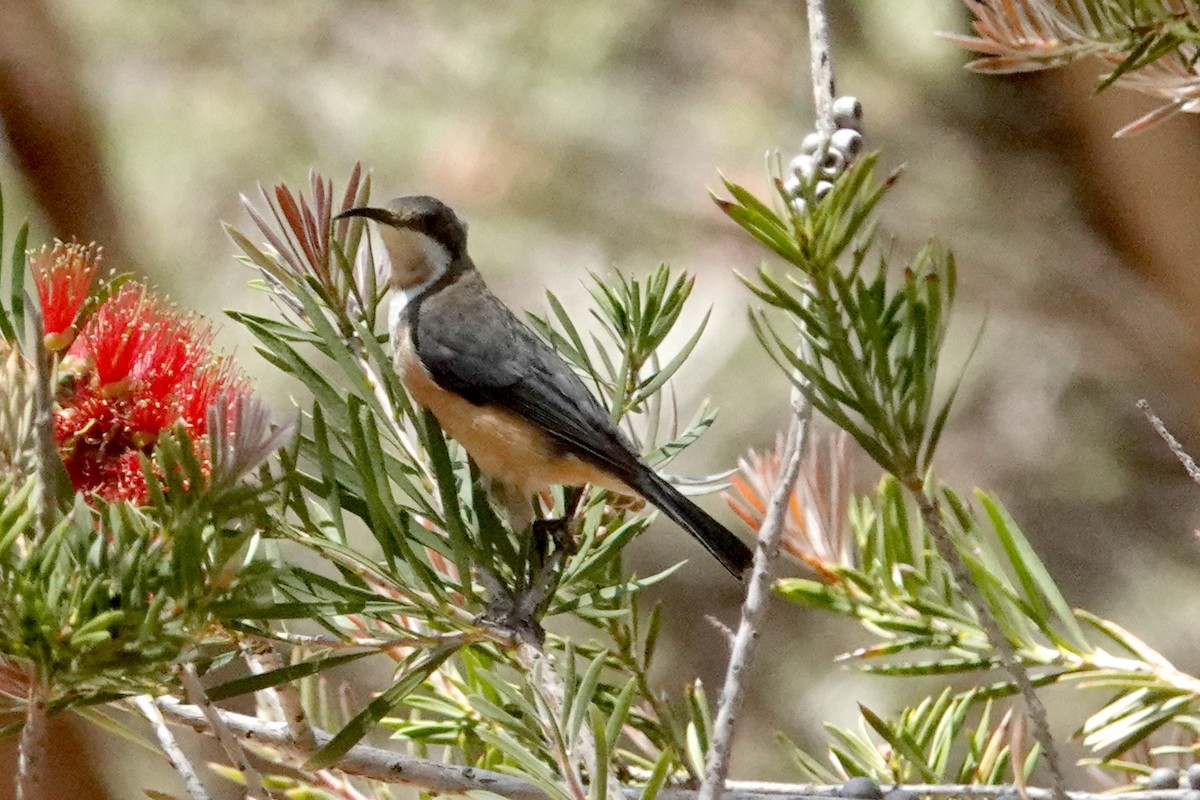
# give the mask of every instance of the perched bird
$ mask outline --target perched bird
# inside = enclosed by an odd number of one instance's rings
[[[360,207],[343,212],[339,217],[363,217],[376,222],[391,263],[390,286],[395,293],[389,321],[395,368],[413,400],[433,413],[445,432],[465,448],[509,508],[524,506],[526,522],[531,519],[530,499],[550,484],[576,486],[590,483],[621,494],[642,496],[696,538],[731,573],[740,578],[752,561],[751,549],[651,469],[569,365],[491,293],[467,252],[467,226],[442,202],[426,195],[397,198],[384,208]]]

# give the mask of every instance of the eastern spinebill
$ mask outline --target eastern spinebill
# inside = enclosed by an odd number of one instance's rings
[[[646,464],[617,425],[568,364],[490,292],[467,252],[467,226],[442,202],[426,195],[397,198],[384,207],[360,207],[345,211],[337,217],[363,217],[376,222],[391,265],[390,284],[394,297],[388,322],[396,369],[413,401],[432,412],[445,432],[460,443],[511,507],[516,499],[528,509],[531,497],[550,484],[573,486],[591,484],[625,495],[642,496],[697,539],[731,573],[740,579],[752,560],[752,552],[744,543],[682,494]]]

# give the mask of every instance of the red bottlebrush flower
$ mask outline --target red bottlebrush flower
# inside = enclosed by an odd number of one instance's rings
[[[67,244],[56,240],[52,248],[45,247],[31,257],[30,267],[43,316],[46,348],[52,352],[63,350],[71,345],[77,333],[75,324],[82,306],[88,297],[100,263],[102,249],[94,243],[86,246],[76,243]]]
[[[249,383],[232,364],[212,351],[212,327],[193,314],[186,314],[157,297],[143,285],[130,283],[97,309],[69,353],[83,364],[69,390],[60,394],[56,416],[56,439],[74,487],[112,501],[146,502],[148,494],[140,457],[150,455],[159,437],[178,423],[184,425],[196,447],[195,455],[205,470],[209,469],[207,408],[223,395],[236,399],[249,393]]]

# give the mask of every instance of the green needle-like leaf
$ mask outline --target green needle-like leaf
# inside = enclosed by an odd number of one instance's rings
[[[458,650],[462,646],[456,643],[439,646],[423,654],[408,668],[403,677],[382,693],[340,730],[329,742],[310,757],[304,766],[310,770],[324,769],[332,765],[372,730],[380,721],[385,716],[409,694],[421,685],[435,669]]]

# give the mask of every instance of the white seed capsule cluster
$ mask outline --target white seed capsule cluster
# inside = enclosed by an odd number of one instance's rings
[[[795,209],[802,213],[806,207],[805,187],[811,187],[811,196],[818,201],[833,188],[833,181],[851,165],[863,149],[862,126],[862,105],[854,96],[841,96],[834,100],[833,112],[836,129],[827,140],[816,130],[806,135],[802,141],[800,152],[789,164],[782,188]]]

